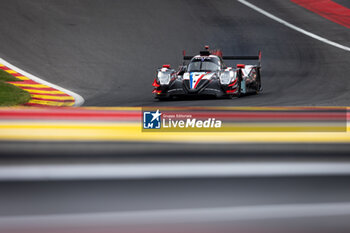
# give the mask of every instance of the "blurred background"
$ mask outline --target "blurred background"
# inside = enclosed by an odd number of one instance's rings
[[[241,232],[350,232],[350,207],[350,137],[347,126],[348,105],[350,96],[349,61],[350,42],[349,25],[349,2],[344,0],[325,1],[315,6],[312,1],[268,0],[261,1],[211,0],[150,1],[74,0],[0,0],[0,57],[15,66],[35,76],[79,94],[83,98],[73,107],[61,107],[75,104],[71,97],[58,93],[64,100],[53,103],[49,96],[32,98],[30,107],[0,107],[0,232]],[[262,94],[230,99],[197,99],[162,101],[154,100],[151,92],[156,69],[165,63],[175,68],[182,64],[182,49],[193,55],[207,45],[222,50],[224,55],[256,55],[258,50],[262,50]],[[242,130],[223,132],[142,132],[142,110],[148,106],[162,111],[203,112],[213,116],[229,114],[228,119]],[[31,75],[15,76],[23,80],[23,85],[39,85],[25,79]],[[6,67],[20,71],[2,63],[2,70],[9,73]],[[284,22],[294,25],[294,29],[288,26]],[[305,30],[302,34],[296,27]]]

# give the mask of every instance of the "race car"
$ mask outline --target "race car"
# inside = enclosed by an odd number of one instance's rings
[[[261,90],[261,79],[260,75],[261,63],[261,52],[259,51],[258,56],[223,56],[221,50],[210,50],[209,46],[205,46],[205,50],[201,51],[199,55],[193,56],[186,56],[185,51],[183,53],[184,64],[176,70],[172,69],[170,65],[163,65],[161,68],[157,69],[156,76],[152,85],[154,89],[152,92],[155,98],[160,100],[169,99],[173,97],[194,96],[200,96],[204,95],[215,96],[219,98],[231,98],[235,96],[239,97],[248,93],[259,93]],[[224,60],[258,60],[258,64],[254,65],[242,64],[237,64],[236,67],[228,67],[224,64]],[[188,65],[185,61],[189,61]]]

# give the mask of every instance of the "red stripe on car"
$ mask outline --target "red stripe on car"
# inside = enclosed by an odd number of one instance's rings
[[[195,82],[194,88],[196,88],[201,79],[207,74],[204,74],[200,76],[198,80],[197,78],[196,84]]]

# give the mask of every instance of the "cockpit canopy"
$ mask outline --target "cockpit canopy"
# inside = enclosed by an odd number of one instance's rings
[[[219,71],[221,68],[221,63],[220,59],[216,56],[197,56],[193,58],[192,59],[188,66],[188,72],[210,72]]]

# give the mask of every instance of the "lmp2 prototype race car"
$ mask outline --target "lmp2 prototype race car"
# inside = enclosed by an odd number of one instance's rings
[[[155,98],[160,100],[169,99],[173,97],[194,96],[200,96],[204,95],[211,96],[215,96],[219,98],[231,98],[235,96],[239,97],[244,94],[251,93],[259,93],[261,90],[261,79],[260,75],[261,63],[261,52],[256,56],[223,56],[221,50],[209,50],[209,46],[205,46],[205,50],[200,52],[200,54],[195,56],[186,56],[185,51],[183,53],[184,64],[177,70],[173,69],[168,65],[163,65],[162,68],[157,69],[157,75],[152,85],[154,88],[153,93]],[[236,64],[236,68],[232,67],[228,67],[224,64],[223,60],[259,60],[257,65]],[[187,59],[191,62],[186,64]]]

